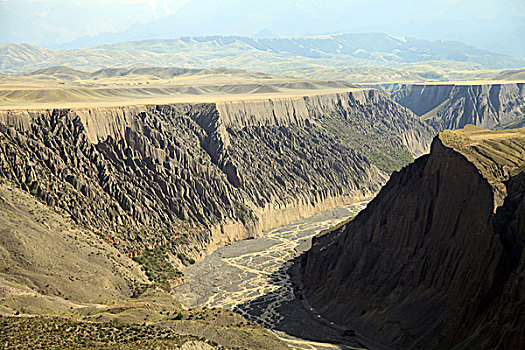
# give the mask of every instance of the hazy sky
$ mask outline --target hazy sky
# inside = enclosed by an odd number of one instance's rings
[[[62,44],[84,36],[93,36],[107,32],[122,32],[137,23],[147,23],[155,20],[164,21],[163,36],[224,34],[253,35],[261,30],[267,30],[279,36],[297,36],[337,32],[384,32],[388,34],[411,36],[429,39],[454,39],[481,46],[497,45],[502,37],[515,36],[517,41],[525,29],[525,0],[382,0],[266,0],[262,1],[236,0],[0,0],[0,43],[23,42],[47,46]],[[135,26],[136,31],[147,31],[148,26],[139,27]],[[193,22],[199,24],[192,27]]]
[[[24,26],[33,29],[35,38],[39,36],[38,29],[43,27],[46,32],[54,33],[59,41],[70,41],[80,36],[99,34],[105,32],[112,32],[123,31],[136,22],[147,22],[171,14],[176,11],[188,1],[185,0],[45,0],[0,0],[0,29],[3,29],[0,38],[8,31],[12,29],[23,31]]]

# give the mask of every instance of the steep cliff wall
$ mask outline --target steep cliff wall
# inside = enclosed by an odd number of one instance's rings
[[[521,330],[525,327],[523,288],[524,231],[523,190],[523,174],[525,163],[525,128],[510,132],[490,132],[470,127],[456,132],[446,131],[433,141],[431,154],[422,157],[392,177],[368,207],[351,222],[341,228],[316,238],[306,257],[303,280],[308,301],[325,317],[398,348],[521,348],[525,343]]]
[[[438,84],[434,85],[428,84],[403,84],[391,89],[393,99],[397,102],[411,110],[439,131],[446,129],[458,129],[470,124],[480,127],[490,129],[501,124],[505,124],[516,119],[521,119],[525,114],[525,94],[524,83],[511,83],[501,84],[482,84],[478,85],[464,84]]]
[[[183,251],[197,257],[210,248],[227,242],[260,234],[264,230],[322,210],[373,195],[386,180],[387,174],[373,163],[389,158],[397,166],[407,164],[406,155],[419,155],[428,148],[433,131],[406,109],[376,91],[359,91],[342,94],[257,101],[138,106],[57,110],[5,111],[0,113],[0,177],[14,182],[52,207],[62,210],[79,223],[89,227],[111,240],[122,250],[129,253],[160,245]],[[344,140],[322,124],[329,117],[346,127]],[[373,153],[376,158],[370,159],[371,150],[356,147],[368,139],[374,139]],[[403,157],[390,152],[393,146]]]

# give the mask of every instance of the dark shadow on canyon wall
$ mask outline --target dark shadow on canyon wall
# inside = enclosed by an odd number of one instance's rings
[[[301,297],[301,293],[295,282],[295,287],[288,283],[283,286],[280,281],[283,275],[288,274],[294,282],[299,276],[301,264],[304,254],[285,264],[278,270],[268,277],[270,282],[280,287],[274,291],[248,302],[244,303],[233,309],[244,316],[250,321],[272,330],[284,332],[290,335],[304,340],[337,345],[344,349],[351,349],[356,347],[363,346],[355,337],[344,335],[344,328],[335,325],[331,325],[329,321],[316,316],[315,310],[310,310]],[[260,318],[266,313],[272,314],[270,322],[266,322]]]

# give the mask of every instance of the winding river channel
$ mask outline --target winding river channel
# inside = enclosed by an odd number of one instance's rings
[[[295,349],[361,349],[360,343],[347,337],[336,327],[331,326],[312,310],[305,306],[303,301],[298,300],[294,294],[291,279],[288,272],[294,261],[300,254],[310,247],[312,237],[321,231],[355,215],[367,206],[368,200],[323,213],[310,218],[269,231],[261,238],[242,241],[220,248],[203,260],[185,270],[185,284],[175,289],[175,293],[181,302],[188,307],[204,306],[229,308],[243,315],[249,320],[257,323],[269,329]]]

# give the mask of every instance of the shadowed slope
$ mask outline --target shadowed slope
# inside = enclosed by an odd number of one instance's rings
[[[379,194],[354,220],[341,228],[317,238],[307,256],[303,279],[308,300],[323,316],[400,348],[464,348],[521,347],[525,342],[519,331],[525,324],[523,316],[523,298],[518,290],[523,287],[523,213],[521,209],[523,194],[522,181],[525,162],[525,129],[503,132],[492,132],[471,127],[462,130],[442,133],[433,143],[431,153],[422,157],[392,177]]]

